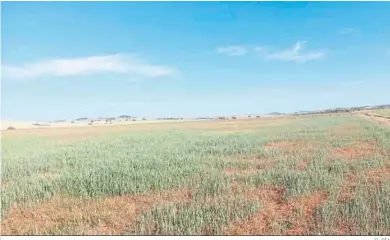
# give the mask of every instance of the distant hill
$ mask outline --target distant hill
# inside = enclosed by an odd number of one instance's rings
[[[89,119],[85,117],[81,118],[76,119],[76,121],[85,121]]]
[[[295,112],[294,115],[299,115],[318,114],[334,113],[349,112],[353,112],[357,111],[368,110],[383,109],[390,108],[390,105],[386,104],[388,105],[365,106],[354,107],[344,108],[337,108],[321,110],[311,111],[305,111]]]
[[[390,104],[383,104],[385,105],[367,106],[350,107],[342,108],[337,108],[321,110],[304,111],[300,111],[292,113],[287,114],[300,115],[324,114],[331,113],[351,112],[358,111],[367,110],[386,109],[390,109]],[[135,121],[140,118],[124,114],[117,117],[99,117],[95,119],[91,119],[86,117],[79,118],[74,121],[86,121],[90,120],[95,121],[114,121],[116,120],[121,121],[124,119],[128,120],[131,119]],[[231,118],[235,119],[240,118],[254,117],[259,118],[261,115],[254,116],[256,115],[243,115],[231,117],[217,117],[219,116],[211,117],[196,117],[195,119],[201,120],[201,119],[205,120],[218,119],[227,119]],[[158,118],[155,120],[183,120],[183,118],[173,117],[167,117],[163,118]],[[287,113],[277,112],[271,112],[266,115],[275,116],[285,115]],[[51,121],[54,122],[66,122],[63,120]],[[147,118],[142,118],[144,120]]]
[[[118,116],[118,118],[135,118],[137,117],[126,115],[122,115]]]
[[[59,123],[66,122],[66,120],[56,120],[52,121],[49,122],[53,123]]]
[[[284,115],[284,113],[276,112],[270,112],[272,113],[268,113],[268,115]]]
[[[183,120],[183,118],[168,117],[164,118],[157,118],[157,120]]]

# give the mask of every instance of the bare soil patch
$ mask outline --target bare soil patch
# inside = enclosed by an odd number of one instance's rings
[[[297,170],[301,170],[301,171],[303,170],[309,165],[310,161],[306,159],[302,161],[297,165]]]
[[[357,194],[357,190],[359,186],[358,180],[357,176],[352,174],[353,173],[346,173],[344,176],[344,182],[339,193],[339,198],[338,198],[340,202],[345,202],[352,199],[356,198]],[[371,185],[374,186],[378,188],[385,182],[389,179],[390,179],[390,162],[386,167],[382,168],[376,168],[366,169],[364,173]]]
[[[357,181],[359,180],[357,176],[347,172],[344,176],[345,180],[342,186],[338,196],[338,201],[343,204],[352,199],[356,199],[357,193],[359,187],[365,187],[366,183]],[[370,190],[375,191],[375,186],[377,190],[382,184],[390,179],[390,161],[385,168],[378,168],[366,169],[364,173],[367,178],[369,182],[369,186]],[[338,226],[331,234],[336,235],[349,235],[357,233],[357,227],[355,223],[351,221],[342,221]]]
[[[85,199],[65,197],[58,196],[34,208],[24,208],[16,204],[12,206],[8,213],[1,223],[2,235],[26,235],[34,233],[36,231],[44,233],[46,231],[59,228],[61,223],[65,224],[71,222],[75,232],[72,234],[79,235],[117,235],[126,230],[146,211],[156,204],[173,203],[185,203],[191,201],[191,192],[188,190],[172,190],[146,194],[136,195],[129,195],[110,197],[101,200],[93,199]]]
[[[345,181],[344,182],[339,193],[339,198],[337,199],[341,202],[346,202],[349,200],[356,198],[357,180],[357,176],[350,173],[346,173],[344,176]]]
[[[335,232],[331,235],[350,235],[356,232],[356,225],[351,222],[343,221],[344,222],[340,223],[338,228],[333,231]]]
[[[332,154],[334,157],[341,158],[345,160],[350,161],[358,158],[372,155],[375,151],[375,147],[373,143],[363,142],[356,142],[354,143],[349,145],[349,146],[337,148],[334,148]]]
[[[271,235],[278,234],[274,224],[282,224],[288,222],[290,226],[281,235],[302,235],[306,233],[313,222],[313,210],[324,202],[327,198],[328,194],[325,192],[319,192],[306,196],[293,197],[289,199],[284,198],[285,189],[281,187],[269,186],[248,191],[246,195],[248,199],[257,200],[261,201],[263,203],[259,213],[244,220],[236,222],[231,224],[227,233],[229,235]],[[296,216],[295,212],[300,210],[302,212],[302,216]]]
[[[379,168],[367,169],[365,172],[365,174],[369,181],[379,188],[382,184],[390,179],[390,159],[389,162],[387,164],[384,168]]]

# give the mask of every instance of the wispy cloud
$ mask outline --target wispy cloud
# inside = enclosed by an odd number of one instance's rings
[[[340,35],[350,35],[357,34],[358,30],[357,32],[357,29],[353,28],[343,28],[345,29],[341,29],[339,32]]]
[[[362,80],[357,80],[355,81],[348,81],[339,83],[339,86],[347,87],[361,85],[366,83],[366,81]]]
[[[218,53],[224,54],[232,56],[241,56],[246,54],[249,52],[257,52],[261,54],[266,58],[270,59],[274,59],[284,61],[293,61],[302,63],[318,59],[323,57],[325,53],[324,51],[311,51],[305,52],[303,51],[307,42],[308,41],[298,41],[289,49],[277,51],[268,51],[267,47],[261,46],[240,45],[234,46],[221,47],[217,49]]]
[[[257,46],[252,49],[255,51],[264,51],[265,49],[265,47],[261,46]]]
[[[83,75],[89,75],[105,73],[112,73],[151,78],[169,76],[175,76],[178,72],[173,68],[168,66],[149,64],[134,56],[126,54],[113,54],[113,55],[72,58],[57,59],[25,64],[23,65],[2,65],[2,77],[6,79],[29,79],[47,76],[54,77],[74,76]]]
[[[228,55],[233,56],[241,56],[246,54],[247,52],[247,50],[245,46],[225,46],[227,47],[223,47],[217,48],[217,52],[219,53]]]
[[[265,48],[261,48],[257,47],[257,51],[260,51],[266,58],[270,59],[274,59],[284,61],[293,61],[302,63],[305,62],[322,58],[324,56],[324,52],[322,51],[313,51],[305,52],[301,51],[305,48],[306,41],[297,41],[292,47],[292,48],[280,51],[272,52],[267,52]]]

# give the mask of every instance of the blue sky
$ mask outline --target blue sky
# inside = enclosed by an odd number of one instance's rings
[[[2,119],[17,120],[39,120],[72,119],[80,117],[114,116],[124,114],[151,117],[180,116],[184,117],[239,114],[258,114],[276,111],[287,112],[335,107],[390,103],[390,3],[382,2],[158,2],[1,2],[2,87],[1,92]]]

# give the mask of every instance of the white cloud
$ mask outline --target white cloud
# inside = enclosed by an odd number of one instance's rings
[[[301,51],[305,48],[306,41],[298,41],[293,45],[291,49],[284,50],[270,53],[265,51],[262,51],[265,57],[271,59],[275,59],[283,61],[289,61],[302,62],[300,63],[306,62],[311,60],[315,60],[323,57],[324,56],[324,52],[323,51],[319,51],[303,52]]]
[[[246,47],[242,46],[228,46],[226,47],[221,47],[217,49],[218,54],[219,53],[228,55],[233,56],[239,56],[244,55],[248,52],[247,51]]]
[[[99,74],[104,73],[113,73],[126,75],[152,78],[156,77],[173,76],[177,74],[176,70],[168,66],[148,64],[142,61],[137,57],[124,54],[115,54],[111,55],[101,56],[81,57],[79,58],[57,59],[25,64],[23,65],[2,65],[2,77],[9,79],[29,79],[46,76],[56,77]]]
[[[357,32],[357,30],[353,28],[343,28],[345,29],[341,29],[339,32],[340,35],[349,35],[356,34]]]

